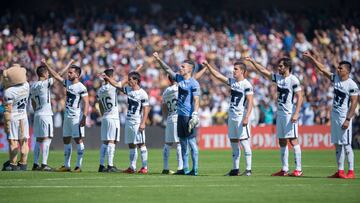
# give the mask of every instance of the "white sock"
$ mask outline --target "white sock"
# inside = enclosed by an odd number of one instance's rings
[[[130,151],[129,155],[130,163],[130,167],[134,170],[136,170],[136,163],[138,154],[137,152],[137,148],[131,148]]]
[[[140,149],[142,162],[142,167],[147,169],[148,163],[147,164],[148,160],[148,152],[146,146],[142,146]]]
[[[48,155],[49,157],[49,151],[50,145],[52,140],[51,139],[47,139],[43,141],[42,150],[42,164],[47,165]]]
[[[113,161],[115,153],[115,144],[113,143],[109,143],[107,147],[108,161],[108,165],[110,166],[114,166]]]
[[[163,155],[164,169],[167,170],[169,169],[168,164],[168,163],[170,152],[171,147],[167,144],[165,144],[163,148]]]
[[[182,170],[183,168],[183,162],[181,150],[181,145],[179,142],[176,146],[176,156],[178,164],[178,170]]]
[[[244,150],[245,159],[246,163],[246,170],[251,170],[252,166],[252,152],[249,140],[247,139],[245,140],[241,140],[240,142]]]
[[[71,143],[69,144],[64,144],[64,165],[66,168],[70,168],[71,157],[72,151],[72,145]]]
[[[338,168],[338,170],[344,170],[345,154],[345,150],[343,145],[340,145],[336,144],[336,157]]]
[[[102,144],[100,150],[100,165],[105,166],[105,157],[107,153],[107,146],[106,144]]]
[[[85,147],[84,148],[84,143],[79,143],[81,144],[77,144],[77,159],[76,166],[80,168],[81,168],[83,158]]]
[[[231,142],[232,154],[233,165],[233,169],[239,169],[240,158],[241,154],[240,148],[238,142]]]
[[[295,160],[296,170],[300,171],[302,170],[301,157],[301,149],[299,144],[293,146],[294,152],[294,156]]]
[[[40,148],[41,143],[40,142],[36,142],[34,148],[34,164],[39,164],[40,149]]]
[[[354,170],[354,155],[353,150],[351,145],[349,144],[350,145],[346,145],[344,146],[346,155],[347,156],[348,164],[348,170]]]
[[[282,170],[287,172],[289,170],[288,159],[289,154],[288,147],[288,146],[284,147],[280,147],[281,155],[282,166]]]

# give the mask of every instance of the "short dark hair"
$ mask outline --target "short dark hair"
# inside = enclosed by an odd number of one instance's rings
[[[349,62],[347,61],[341,61],[339,64],[339,66],[344,65],[346,66],[349,72],[351,72],[352,66],[353,65]]]
[[[107,69],[103,72],[109,77],[112,77],[114,72],[114,69]]]
[[[174,77],[173,79],[171,75],[169,75],[167,76],[170,82],[170,83],[174,83],[175,82]]]
[[[131,79],[137,80],[138,84],[140,84],[141,78],[140,74],[138,72],[134,71],[133,71],[128,74],[128,78],[133,78]]]
[[[44,74],[45,72],[46,74],[47,70],[45,66],[43,65],[42,65],[38,67],[37,66],[36,73],[38,77],[42,77]]]
[[[79,66],[75,65],[72,65],[69,67],[75,70],[75,73],[76,71],[79,76],[81,75],[81,68]]]
[[[292,63],[291,59],[287,57],[282,57],[284,58],[280,58],[278,61],[278,63],[279,65],[282,61],[284,65],[284,66],[288,68],[290,73],[292,70]]]
[[[193,69],[195,67],[195,63],[191,60],[189,59],[187,59],[182,62],[185,63],[186,63],[191,65]]]
[[[240,66],[240,69],[244,71],[244,73],[247,69],[245,63],[241,61],[236,61],[234,64],[234,66]]]

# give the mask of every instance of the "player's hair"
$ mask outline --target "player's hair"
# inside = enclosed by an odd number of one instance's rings
[[[186,63],[191,65],[193,69],[194,67],[195,69],[195,64],[192,60],[188,59],[187,59],[182,62],[185,63]]]
[[[247,69],[245,63],[241,61],[236,61],[234,64],[234,66],[239,66],[241,70],[243,70],[245,73]]]
[[[78,75],[79,77],[81,74],[81,68],[79,66],[75,65],[71,65],[70,68],[75,70],[75,71]]]
[[[344,65],[346,66],[349,72],[351,72],[352,66],[353,65],[349,62],[347,61],[341,61],[339,64],[339,66]]]
[[[282,57],[284,58],[280,58],[278,61],[278,65],[279,64],[282,62],[283,62],[284,66],[289,69],[289,72],[293,71],[292,70],[292,63],[291,59],[287,57]]]
[[[114,69],[107,69],[103,72],[109,77],[112,77],[114,72]]]
[[[167,76],[170,82],[170,83],[174,83],[174,79],[170,76],[172,75],[169,75]]]
[[[137,72],[133,71],[128,74],[128,78],[132,78],[132,79],[137,81],[138,84],[140,84],[141,78],[140,74]]]
[[[36,73],[38,77],[42,77],[44,74],[45,72],[46,74],[47,70],[45,66],[44,65],[40,65],[38,68],[37,66]]]

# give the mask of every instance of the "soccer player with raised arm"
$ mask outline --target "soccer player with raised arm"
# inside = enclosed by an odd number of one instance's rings
[[[179,74],[176,74],[165,62],[160,59],[159,55],[155,52],[153,55],[155,59],[171,78],[178,83],[178,95],[177,110],[178,114],[177,127],[177,131],[180,141],[182,153],[183,163],[183,169],[174,174],[198,175],[198,149],[196,137],[196,128],[199,124],[199,120],[198,113],[199,107],[200,87],[198,82],[192,77],[192,73],[195,65],[193,61],[189,60],[185,60],[180,67]],[[192,159],[193,167],[191,171],[189,171],[188,154],[189,156],[189,146],[191,149],[191,155]]]
[[[166,119],[165,140],[163,151],[163,156],[164,168],[161,174],[171,174],[175,173],[169,170],[168,161],[169,159],[171,146],[174,144],[176,145],[176,154],[178,165],[177,173],[181,173],[183,169],[183,162],[181,152],[181,146],[179,142],[179,139],[177,131],[177,124],[178,116],[177,112],[178,92],[178,84],[169,76],[169,80],[172,86],[167,87],[164,91],[162,97],[162,110],[163,114]],[[206,70],[206,68],[204,68],[194,76],[196,79],[201,77]]]
[[[136,164],[138,153],[136,148],[140,148],[141,157],[142,161],[142,166],[138,173],[144,174],[148,174],[148,152],[147,148],[145,144],[145,132],[146,122],[150,110],[149,103],[148,95],[145,90],[140,87],[141,76],[138,72],[134,71],[128,74],[128,78],[127,80],[128,86],[123,86],[125,82],[117,83],[112,79],[103,74],[104,79],[108,80],[112,85],[120,89],[127,95],[128,99],[128,106],[127,115],[125,123],[125,144],[128,144],[130,151],[129,157],[130,161],[130,165],[127,169],[122,172],[127,173],[136,173]]]
[[[31,84],[30,91],[30,97],[33,109],[35,113],[34,116],[34,122],[33,126],[34,132],[34,136],[36,139],[34,150],[34,162],[32,170],[41,171],[53,171],[53,169],[47,165],[47,160],[48,158],[50,145],[53,137],[53,122],[52,115],[53,115],[51,103],[51,94],[50,90],[54,82],[54,78],[49,78],[49,73],[46,68],[44,64],[36,68],[36,72],[39,78],[39,80]],[[71,66],[74,61],[72,59],[65,68],[60,74],[61,76]],[[39,164],[40,151],[42,151],[42,162],[41,167]]]
[[[230,107],[228,111],[229,118],[228,119],[228,136],[230,140],[232,150],[233,168],[227,175],[231,176],[235,176],[239,175],[239,165],[241,153],[239,145],[239,141],[242,146],[244,150],[246,165],[246,170],[241,175],[251,176],[251,169],[252,153],[249,139],[250,137],[250,130],[249,119],[253,106],[253,87],[244,75],[246,71],[246,65],[242,62],[239,61],[234,63],[233,78],[228,78],[223,75],[216,70],[209,63],[205,61],[203,65],[208,68],[211,74],[216,78],[231,88],[231,92]]]
[[[301,149],[298,140],[298,126],[299,112],[300,112],[303,99],[300,83],[297,77],[291,74],[292,67],[291,58],[281,58],[278,62],[278,74],[272,73],[264,67],[259,64],[253,59],[246,56],[245,61],[269,80],[276,83],[278,96],[277,106],[276,127],[277,136],[279,140],[281,154],[282,168],[279,172],[273,173],[272,176],[303,176],[301,161]],[[288,141],[293,146],[296,168],[293,172],[289,174],[288,157]]]
[[[358,100],[359,89],[356,83],[349,76],[352,66],[350,62],[346,61],[341,61],[336,69],[336,74],[331,72],[309,52],[303,53],[304,58],[308,59],[320,72],[332,82],[334,89],[334,94],[333,105],[331,115],[331,142],[336,146],[336,158],[338,167],[338,171],[329,178],[355,178],[354,165],[354,153],[351,145],[352,141],[352,119],[354,116]],[[344,168],[345,157],[347,158],[349,167],[348,168],[348,173],[345,175]]]
[[[64,113],[63,128],[64,156],[64,165],[60,167],[57,171],[62,172],[70,172],[71,170],[70,163],[71,159],[72,149],[71,138],[73,138],[77,145],[77,157],[76,166],[72,172],[81,172],[82,162],[85,148],[84,143],[84,139],[85,135],[84,131],[84,127],[86,123],[86,119],[88,112],[89,105],[87,88],[80,82],[81,68],[75,65],[71,65],[67,73],[68,80],[66,80],[62,77],[55,71],[43,60],[43,65],[44,63],[51,76],[63,84],[66,89],[66,108]]]
[[[98,89],[97,94],[97,100],[99,104],[100,112],[102,116],[101,127],[101,140],[103,143],[100,149],[100,164],[98,172],[117,172],[119,171],[116,166],[115,167],[113,161],[115,154],[115,149],[116,143],[120,141],[120,125],[118,105],[117,96],[118,95],[117,88],[113,86],[105,78],[105,83]],[[103,72],[106,76],[113,79],[114,77],[114,69],[108,69]],[[108,165],[105,169],[105,157],[107,154],[107,161]]]

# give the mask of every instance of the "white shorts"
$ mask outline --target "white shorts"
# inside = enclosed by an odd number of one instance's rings
[[[104,118],[102,119],[101,128],[101,140],[104,141],[120,141],[120,121],[119,119],[109,118]]]
[[[298,138],[298,122],[294,123],[291,122],[291,119],[292,115],[277,115],[276,122],[276,130],[277,136],[279,139]]]
[[[63,124],[63,137],[83,138],[85,137],[84,128],[85,127],[80,127],[80,122],[81,118],[66,118],[65,116]]]
[[[229,139],[239,139],[241,140],[250,138],[251,134],[250,133],[250,127],[249,123],[245,126],[242,125],[243,116],[238,118],[228,119],[228,135]]]
[[[52,138],[53,136],[53,120],[51,115],[37,115],[35,116],[34,117],[34,122],[33,126],[34,130],[34,137],[37,138]]]
[[[10,130],[10,134],[7,135],[7,139],[15,140],[28,139],[29,137],[29,128],[28,119],[26,118],[17,120],[13,121],[9,121],[11,122]]]
[[[340,115],[335,113],[331,113],[331,143],[336,144],[343,145],[347,145],[352,143],[352,120],[348,123],[350,123],[348,128],[346,130],[342,129],[342,126],[346,118],[347,117],[340,117]]]
[[[175,143],[179,142],[179,139],[177,131],[177,121],[175,122],[171,121],[167,121],[167,123],[165,131],[165,143]]]
[[[145,131],[139,132],[139,128],[140,124],[136,124],[130,123],[126,120],[125,125],[125,144],[138,144],[145,143]]]

